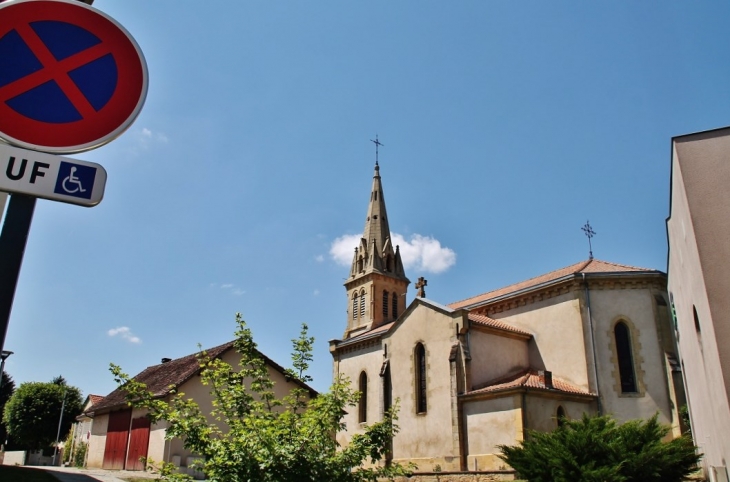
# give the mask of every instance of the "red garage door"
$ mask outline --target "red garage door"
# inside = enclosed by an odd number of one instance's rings
[[[128,454],[126,464],[126,470],[137,471],[144,471],[145,467],[140,458],[147,456],[150,431],[150,420],[146,417],[140,417],[132,420]]]
[[[104,469],[122,470],[124,467],[127,444],[129,436],[129,430],[132,410],[124,410],[110,413],[109,418],[103,464]]]

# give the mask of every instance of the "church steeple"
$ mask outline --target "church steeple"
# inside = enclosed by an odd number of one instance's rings
[[[398,246],[393,246],[387,214],[378,161],[376,161],[363,235],[355,251],[349,277],[345,283],[348,294],[348,321],[345,339],[394,320],[405,308],[405,295],[410,282],[405,275],[402,261]]]

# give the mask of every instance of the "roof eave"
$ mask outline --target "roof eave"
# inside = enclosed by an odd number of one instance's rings
[[[585,278],[627,278],[639,276],[666,277],[665,273],[655,270],[649,270],[647,271],[632,271],[610,272],[578,272],[567,275],[548,281],[524,288],[508,293],[462,306],[460,309],[471,310],[488,304],[497,303],[511,298],[525,295],[568,282],[573,280]]]

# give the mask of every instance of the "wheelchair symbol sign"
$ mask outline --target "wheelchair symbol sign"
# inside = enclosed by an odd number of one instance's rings
[[[16,193],[89,207],[99,204],[103,197],[107,174],[103,166],[89,162],[15,147],[0,142],[0,192]]]
[[[96,168],[89,166],[79,165],[64,161],[62,161],[59,170],[54,192],[58,194],[67,195],[85,199],[90,199],[91,195],[91,188],[93,187],[96,174]]]

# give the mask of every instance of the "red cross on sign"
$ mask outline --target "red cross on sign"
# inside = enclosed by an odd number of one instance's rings
[[[97,10],[75,0],[18,0],[0,4],[0,139],[15,146],[52,153],[72,153],[93,149],[109,142],[124,132],[139,114],[146,96],[148,76],[145,60],[136,42],[116,21]]]

